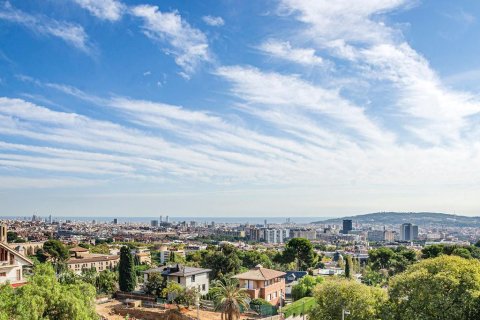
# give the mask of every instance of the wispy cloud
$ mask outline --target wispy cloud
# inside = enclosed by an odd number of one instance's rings
[[[207,25],[212,26],[223,26],[225,23],[222,17],[218,17],[207,15],[208,16],[203,16],[202,19]]]
[[[269,39],[260,45],[258,48],[262,51],[271,56],[285,60],[303,65],[310,66],[317,66],[324,65],[325,63],[324,59],[316,54],[315,50],[310,48],[293,48],[289,41],[280,41]]]
[[[73,46],[87,53],[91,52],[91,46],[88,42],[88,37],[82,26],[68,22],[59,21],[43,16],[33,15],[17,9],[12,6],[9,2],[6,2],[0,5],[0,19],[19,24],[39,35],[55,37],[60,39]]]
[[[87,10],[93,15],[99,18],[104,20],[115,21],[121,19],[124,9],[125,11],[125,7],[120,1],[114,0],[74,0],[78,5]]]
[[[175,57],[175,61],[183,70],[182,75],[188,78],[197,68],[201,62],[210,61],[210,56],[208,48],[208,43],[206,35],[198,29],[194,28],[175,11],[171,12],[161,12],[157,6],[147,5],[141,5],[131,8],[131,13],[135,16],[143,20],[143,28],[144,32],[149,38],[162,43],[168,43],[171,47],[165,51],[170,53]]]

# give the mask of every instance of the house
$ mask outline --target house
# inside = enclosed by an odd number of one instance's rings
[[[164,245],[162,245],[159,250],[159,256],[160,264],[166,264],[172,259],[172,255],[178,256],[184,258],[185,258],[186,254],[184,250],[183,249],[175,248],[170,248]]]
[[[307,275],[308,275],[308,272],[306,271],[287,271],[286,273],[285,280],[286,278],[286,283],[291,283],[297,281]]]
[[[252,299],[262,298],[273,305],[279,305],[285,294],[285,278],[286,273],[279,271],[265,268],[261,265],[258,265],[254,268],[244,273],[232,276],[240,281],[240,287],[245,288]]]
[[[149,275],[153,273],[159,273],[168,281],[175,282],[180,284],[186,288],[196,288],[201,295],[207,294],[209,290],[209,275],[210,269],[190,267],[177,264],[174,266],[170,266],[150,269],[143,272],[144,274],[144,280],[145,284],[149,279]]]
[[[13,249],[9,247],[6,242],[0,242],[0,284],[10,283],[13,287],[17,287],[22,285],[26,283],[24,276],[24,269],[33,267],[33,262],[23,255]]]
[[[69,250],[71,257],[67,261],[67,267],[75,273],[80,275],[84,269],[90,269],[94,268],[98,272],[100,272],[108,269],[112,269],[118,264],[120,259],[118,255],[95,254],[91,254],[88,249],[80,247],[74,247]]]

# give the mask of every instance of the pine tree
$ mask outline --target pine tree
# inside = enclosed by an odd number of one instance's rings
[[[136,286],[136,276],[134,266],[134,259],[131,253],[129,247],[123,246],[120,251],[119,274],[119,286],[120,290],[126,292],[130,292],[134,290]]]

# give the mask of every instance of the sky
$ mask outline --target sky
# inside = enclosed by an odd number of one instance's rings
[[[358,0],[276,0],[254,1],[212,0],[198,1],[34,0],[0,1],[0,215],[117,216],[286,216],[331,217],[381,211],[429,211],[479,215],[480,173],[480,6],[476,1]]]

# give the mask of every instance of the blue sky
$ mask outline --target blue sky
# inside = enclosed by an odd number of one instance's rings
[[[479,5],[472,1],[347,0],[189,1],[46,0],[42,1],[0,1],[0,215],[29,215],[35,212],[46,215],[179,216],[335,216],[376,211],[441,211],[474,215],[479,213],[480,161],[480,86]]]

